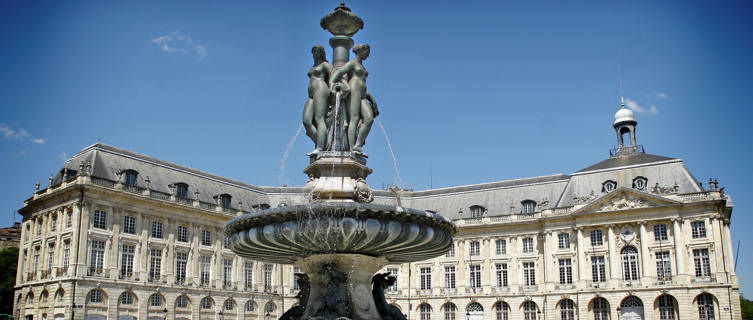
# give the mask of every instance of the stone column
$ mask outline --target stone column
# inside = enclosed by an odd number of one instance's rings
[[[550,243],[551,245],[552,231],[545,231],[542,246],[542,250],[539,254],[543,255],[543,267],[537,268],[541,271],[536,273],[538,273],[536,278],[540,278],[545,291],[552,288],[548,288],[548,284],[553,282],[556,280],[551,279],[553,273],[551,270],[553,264],[551,254],[549,248]],[[538,235],[533,238],[538,240]],[[538,241],[534,242],[538,244]],[[545,274],[539,274],[543,272]]]
[[[649,270],[650,253],[648,249],[648,237],[646,229],[646,221],[638,221],[639,226],[640,246],[641,259],[640,261],[642,278],[645,278],[649,276],[648,268]]]
[[[609,269],[609,279],[613,280],[613,284],[616,280],[618,283],[619,279],[619,265],[618,256],[616,253],[615,243],[616,241],[614,231],[614,225],[610,224],[608,227],[608,247]]]
[[[729,273],[734,276],[736,273],[734,269],[734,254],[732,240],[730,230],[730,220],[727,218],[722,219],[723,225],[723,231],[724,241],[726,245],[726,249],[728,253],[727,256],[726,262],[728,266]]]
[[[72,240],[76,241],[71,243],[72,258],[71,259],[72,265],[77,273],[75,276],[82,276],[86,275],[86,253],[88,249],[88,239],[87,232],[89,224],[89,218],[90,204],[85,202],[77,204],[79,213],[77,216],[74,212],[74,228]]]
[[[673,238],[675,246],[674,251],[675,251],[676,265],[676,271],[678,275],[685,275],[685,251],[682,231],[681,228],[681,218],[674,218],[670,220],[673,222]]]

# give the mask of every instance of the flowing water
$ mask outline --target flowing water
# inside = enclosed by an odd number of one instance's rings
[[[398,188],[402,190],[402,181],[401,179],[397,161],[395,154],[394,154],[390,140],[379,118],[376,118],[376,122],[377,122],[381,130],[384,135],[388,145],[389,150],[391,154],[395,171],[396,175],[396,183]]]
[[[283,182],[284,174],[287,160],[289,157],[291,150],[294,145],[304,126],[301,124],[298,128],[294,136],[292,136],[281,159],[280,163],[280,167],[278,179],[281,182]]]

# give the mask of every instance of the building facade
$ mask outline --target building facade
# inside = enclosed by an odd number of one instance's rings
[[[734,268],[730,227],[732,200],[714,180],[704,189],[679,159],[646,154],[636,142],[634,114],[624,107],[616,113],[614,125],[618,143],[609,158],[570,175],[555,175],[420,191],[375,191],[375,201],[437,212],[453,220],[460,227],[452,250],[440,257],[416,263],[385,266],[384,270],[397,275],[398,282],[387,291],[387,299],[412,319],[428,320],[591,319],[740,319],[739,287]],[[237,215],[273,206],[304,203],[307,198],[303,188],[254,186],[110,146],[97,144],[85,148],[65,164],[45,189],[37,190],[19,212],[24,216],[19,257],[15,311],[18,318],[41,319],[274,319],[296,302],[295,267],[270,264],[242,259],[229,250],[224,237],[224,224]]]
[[[21,231],[21,224],[17,222],[11,227],[5,228],[0,228],[0,250],[13,247],[18,248],[20,243]]]

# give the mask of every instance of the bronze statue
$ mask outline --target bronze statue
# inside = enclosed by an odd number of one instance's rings
[[[349,146],[351,151],[363,153],[362,148],[369,133],[374,119],[378,114],[377,104],[366,88],[366,80],[368,73],[364,67],[362,62],[368,58],[370,53],[370,47],[366,44],[359,44],[352,49],[355,54],[354,59],[350,60],[341,68],[334,72],[330,80],[330,87],[335,88],[335,83],[344,80],[347,74],[348,78],[347,86],[349,89],[349,95],[346,112],[347,112],[347,134]]]
[[[315,154],[321,151],[325,148],[327,132],[327,125],[325,121],[325,117],[328,109],[328,103],[330,91],[328,84],[329,77],[333,67],[327,62],[324,47],[320,45],[317,45],[312,48],[312,53],[314,61],[313,67],[309,70],[308,74],[310,81],[308,88],[308,98],[305,104],[303,114],[303,123],[307,134],[315,144],[315,150],[310,154]]]
[[[389,304],[386,300],[384,290],[395,283],[397,279],[388,272],[386,273],[378,273],[372,277],[371,281],[373,286],[372,291],[372,295],[377,309],[383,320],[405,320],[406,318],[404,314],[396,307]]]

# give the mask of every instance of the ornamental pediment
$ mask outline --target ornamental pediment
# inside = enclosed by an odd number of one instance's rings
[[[659,196],[624,187],[621,187],[612,192],[603,195],[593,200],[588,204],[576,210],[574,213],[601,212],[619,211],[663,206],[679,204],[679,202]]]

